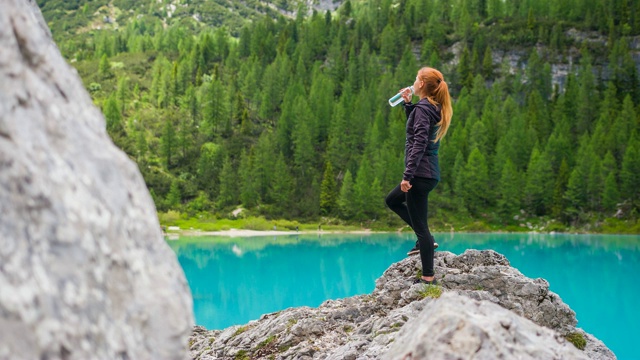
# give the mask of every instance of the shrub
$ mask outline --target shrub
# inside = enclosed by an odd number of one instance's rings
[[[435,299],[440,297],[442,293],[442,287],[438,285],[427,285],[429,284],[425,285],[423,289],[418,292],[421,297],[423,298],[430,297]]]
[[[583,351],[586,345],[586,340],[582,334],[577,332],[569,333],[566,337],[566,339],[570,342],[577,348]]]

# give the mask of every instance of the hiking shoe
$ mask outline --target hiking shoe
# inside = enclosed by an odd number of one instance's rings
[[[419,254],[419,244],[417,241],[415,245],[407,254],[407,256],[416,255],[414,254]],[[434,250],[438,248],[438,243],[434,242]]]
[[[414,254],[419,254],[420,250],[418,241],[416,241],[415,245],[407,254],[407,256],[416,255]]]
[[[413,281],[414,284],[436,285],[439,284],[435,278],[433,280],[429,281],[425,280],[421,278],[418,278]]]

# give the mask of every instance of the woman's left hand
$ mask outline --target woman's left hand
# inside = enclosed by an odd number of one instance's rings
[[[400,183],[401,191],[406,192],[410,191],[409,190],[412,186],[409,181],[405,180],[402,180],[401,185]]]

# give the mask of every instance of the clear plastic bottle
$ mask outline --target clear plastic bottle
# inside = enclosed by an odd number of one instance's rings
[[[413,85],[403,89],[394,96],[392,97],[388,100],[390,105],[390,106],[394,107],[400,103],[404,101],[402,95],[405,90],[408,89],[411,91],[411,95],[415,94],[414,93],[414,89]]]

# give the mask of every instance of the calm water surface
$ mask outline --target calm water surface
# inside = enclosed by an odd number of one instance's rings
[[[317,306],[327,299],[334,299],[372,292],[375,281],[391,264],[403,258],[415,241],[410,234],[338,235],[316,235],[236,238],[188,237],[168,241],[184,270],[193,295],[196,323],[211,329],[220,329],[259,318],[262,314],[298,306]],[[640,236],[513,234],[455,234],[443,233],[435,235],[441,249],[459,254],[470,248],[479,249],[492,249],[505,255],[513,265],[530,278],[542,277],[549,281],[551,290],[557,293],[576,312],[579,326],[598,337],[621,359],[640,359],[640,353],[634,344],[640,332],[640,287],[637,277],[640,273]]]

